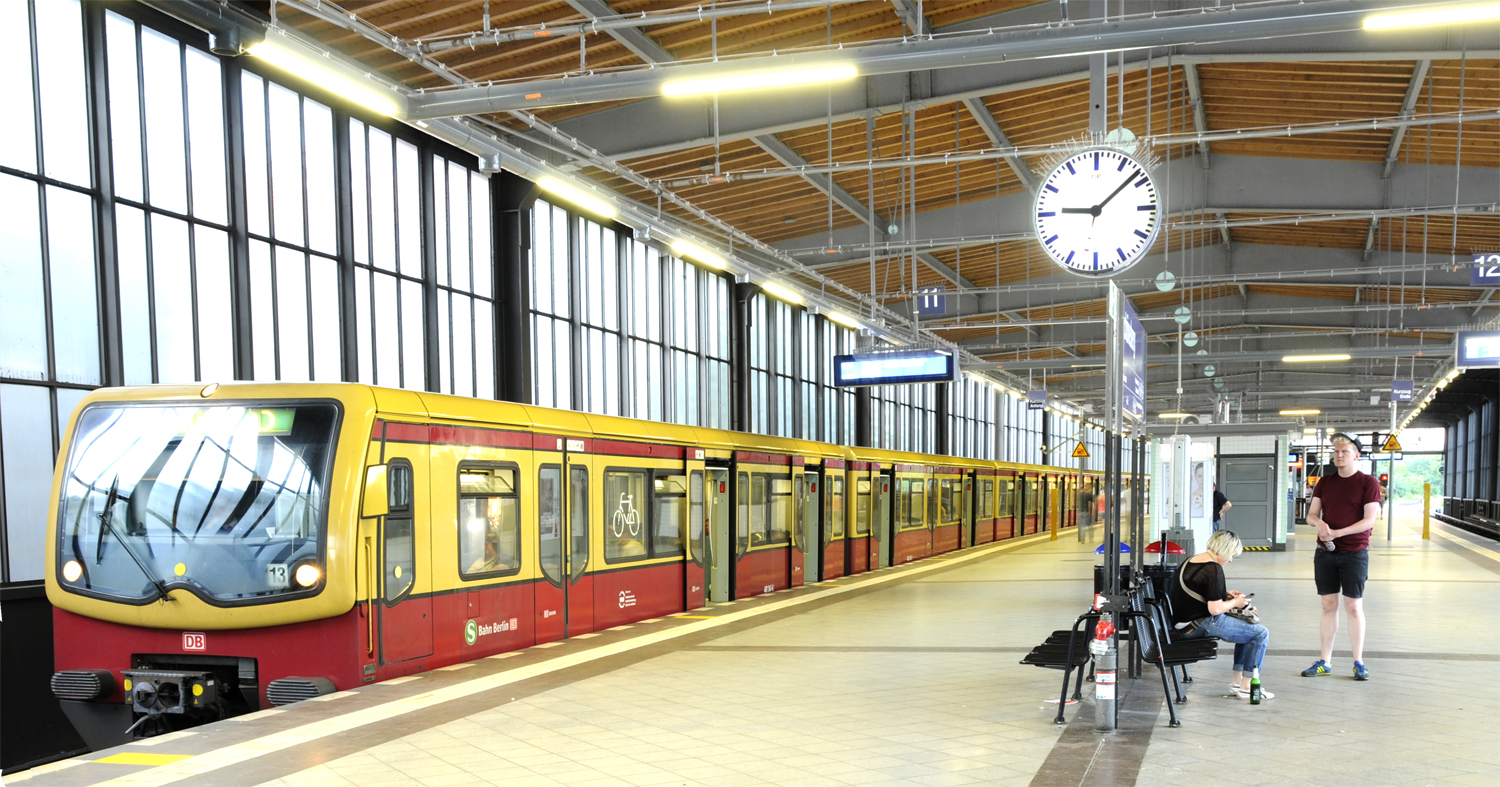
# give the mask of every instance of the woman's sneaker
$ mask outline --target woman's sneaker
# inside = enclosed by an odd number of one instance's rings
[[[1369,673],[1365,666],[1362,662],[1356,661],[1353,666],[1354,679],[1357,681],[1365,681],[1369,680]]]
[[[1331,674],[1331,670],[1326,661],[1320,659],[1307,669],[1300,674],[1304,677],[1316,677]]]

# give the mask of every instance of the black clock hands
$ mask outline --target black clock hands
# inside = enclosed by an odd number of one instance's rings
[[[1105,206],[1139,175],[1139,170],[1130,175],[1109,195],[1101,202],[1089,208],[1063,208],[1058,212],[1066,214],[1088,214],[1095,218],[1099,216]]]

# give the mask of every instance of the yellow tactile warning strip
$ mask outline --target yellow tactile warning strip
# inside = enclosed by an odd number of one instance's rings
[[[1466,549],[1500,563],[1500,552],[1463,539],[1457,538],[1441,529],[1433,527],[1430,532],[1443,540]],[[1440,523],[1459,532],[1467,532],[1446,523]]]
[[[182,759],[96,783],[91,787],[142,787],[186,780],[255,758],[409,713],[651,645],[840,594],[943,568],[1046,539],[1046,533],[983,546],[941,561],[924,560],[851,578],[850,584],[828,587],[826,591],[792,596],[757,606],[737,609],[716,615],[692,617],[700,622],[655,631],[575,653],[566,653],[540,663],[524,665],[504,672],[473,679],[281,731],[201,755],[174,755]],[[347,696],[345,691],[332,696]]]
[[[186,759],[193,755],[182,755],[162,754],[143,752],[123,752],[90,761],[94,763],[157,766],[166,765]]]

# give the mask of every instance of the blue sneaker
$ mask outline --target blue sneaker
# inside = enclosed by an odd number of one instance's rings
[[[1327,675],[1332,672],[1326,661],[1320,659],[1307,669],[1300,674],[1305,677],[1314,677]]]
[[[1357,681],[1365,681],[1369,680],[1369,673],[1365,666],[1362,662],[1356,661],[1353,666],[1354,679]]]

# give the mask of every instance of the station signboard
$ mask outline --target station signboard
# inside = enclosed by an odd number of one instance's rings
[[[884,353],[840,355],[834,357],[834,382],[836,386],[850,387],[855,386],[955,382],[958,374],[958,360],[952,352],[940,350],[913,350]]]
[[[1500,367],[1500,331],[1458,331],[1456,365],[1461,368],[1489,368]]]

